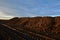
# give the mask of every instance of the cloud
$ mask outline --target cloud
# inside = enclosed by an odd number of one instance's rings
[[[8,15],[5,13],[1,11],[0,12],[0,19],[9,19],[14,17],[15,16]]]
[[[0,19],[9,19],[14,17],[16,15],[13,15],[13,14],[15,10],[13,8],[15,7],[13,6],[9,3],[8,4],[7,0],[0,0]]]
[[[0,14],[1,17],[15,17],[10,15],[9,15],[1,11]]]
[[[56,0],[0,0],[0,13],[1,15],[0,16],[4,18],[5,17],[14,17],[15,16],[19,17],[23,16],[21,17],[26,16],[39,16],[52,15],[57,16],[55,15],[60,15],[59,12],[60,14],[60,8],[59,4],[60,6],[60,1]]]

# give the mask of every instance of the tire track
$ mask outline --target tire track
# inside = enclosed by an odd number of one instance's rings
[[[4,24],[1,25],[6,27],[5,28],[7,28],[6,30],[3,28],[6,31],[8,29],[8,31],[12,31],[17,34],[16,35],[18,35],[20,37],[21,36],[23,38],[27,40],[32,39],[32,40],[40,40],[42,38],[46,39],[46,40],[56,40],[52,38],[43,35],[44,35],[36,34],[37,33],[29,32],[27,31],[27,32],[26,31],[24,32],[24,30],[22,29],[20,30],[19,31],[17,29],[15,29],[9,26]],[[22,35],[19,34],[22,34]],[[9,29],[11,29],[9,30]],[[31,36],[33,36],[31,37]],[[23,36],[22,36],[23,35]]]

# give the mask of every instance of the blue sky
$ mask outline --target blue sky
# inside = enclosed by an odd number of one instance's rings
[[[9,18],[17,16],[18,17],[24,17],[29,16],[27,17],[36,16],[60,16],[60,0],[0,0],[0,18]]]

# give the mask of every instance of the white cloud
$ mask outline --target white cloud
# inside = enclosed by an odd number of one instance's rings
[[[14,17],[15,16],[8,15],[5,13],[1,11],[0,12],[0,19],[10,19]]]

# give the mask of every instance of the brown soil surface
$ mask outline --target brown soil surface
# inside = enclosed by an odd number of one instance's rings
[[[38,34],[46,36],[56,40],[60,40],[60,17],[24,17],[20,18],[16,17],[14,18],[9,20],[4,23],[5,24],[9,26],[18,30],[22,29],[28,31]]]

